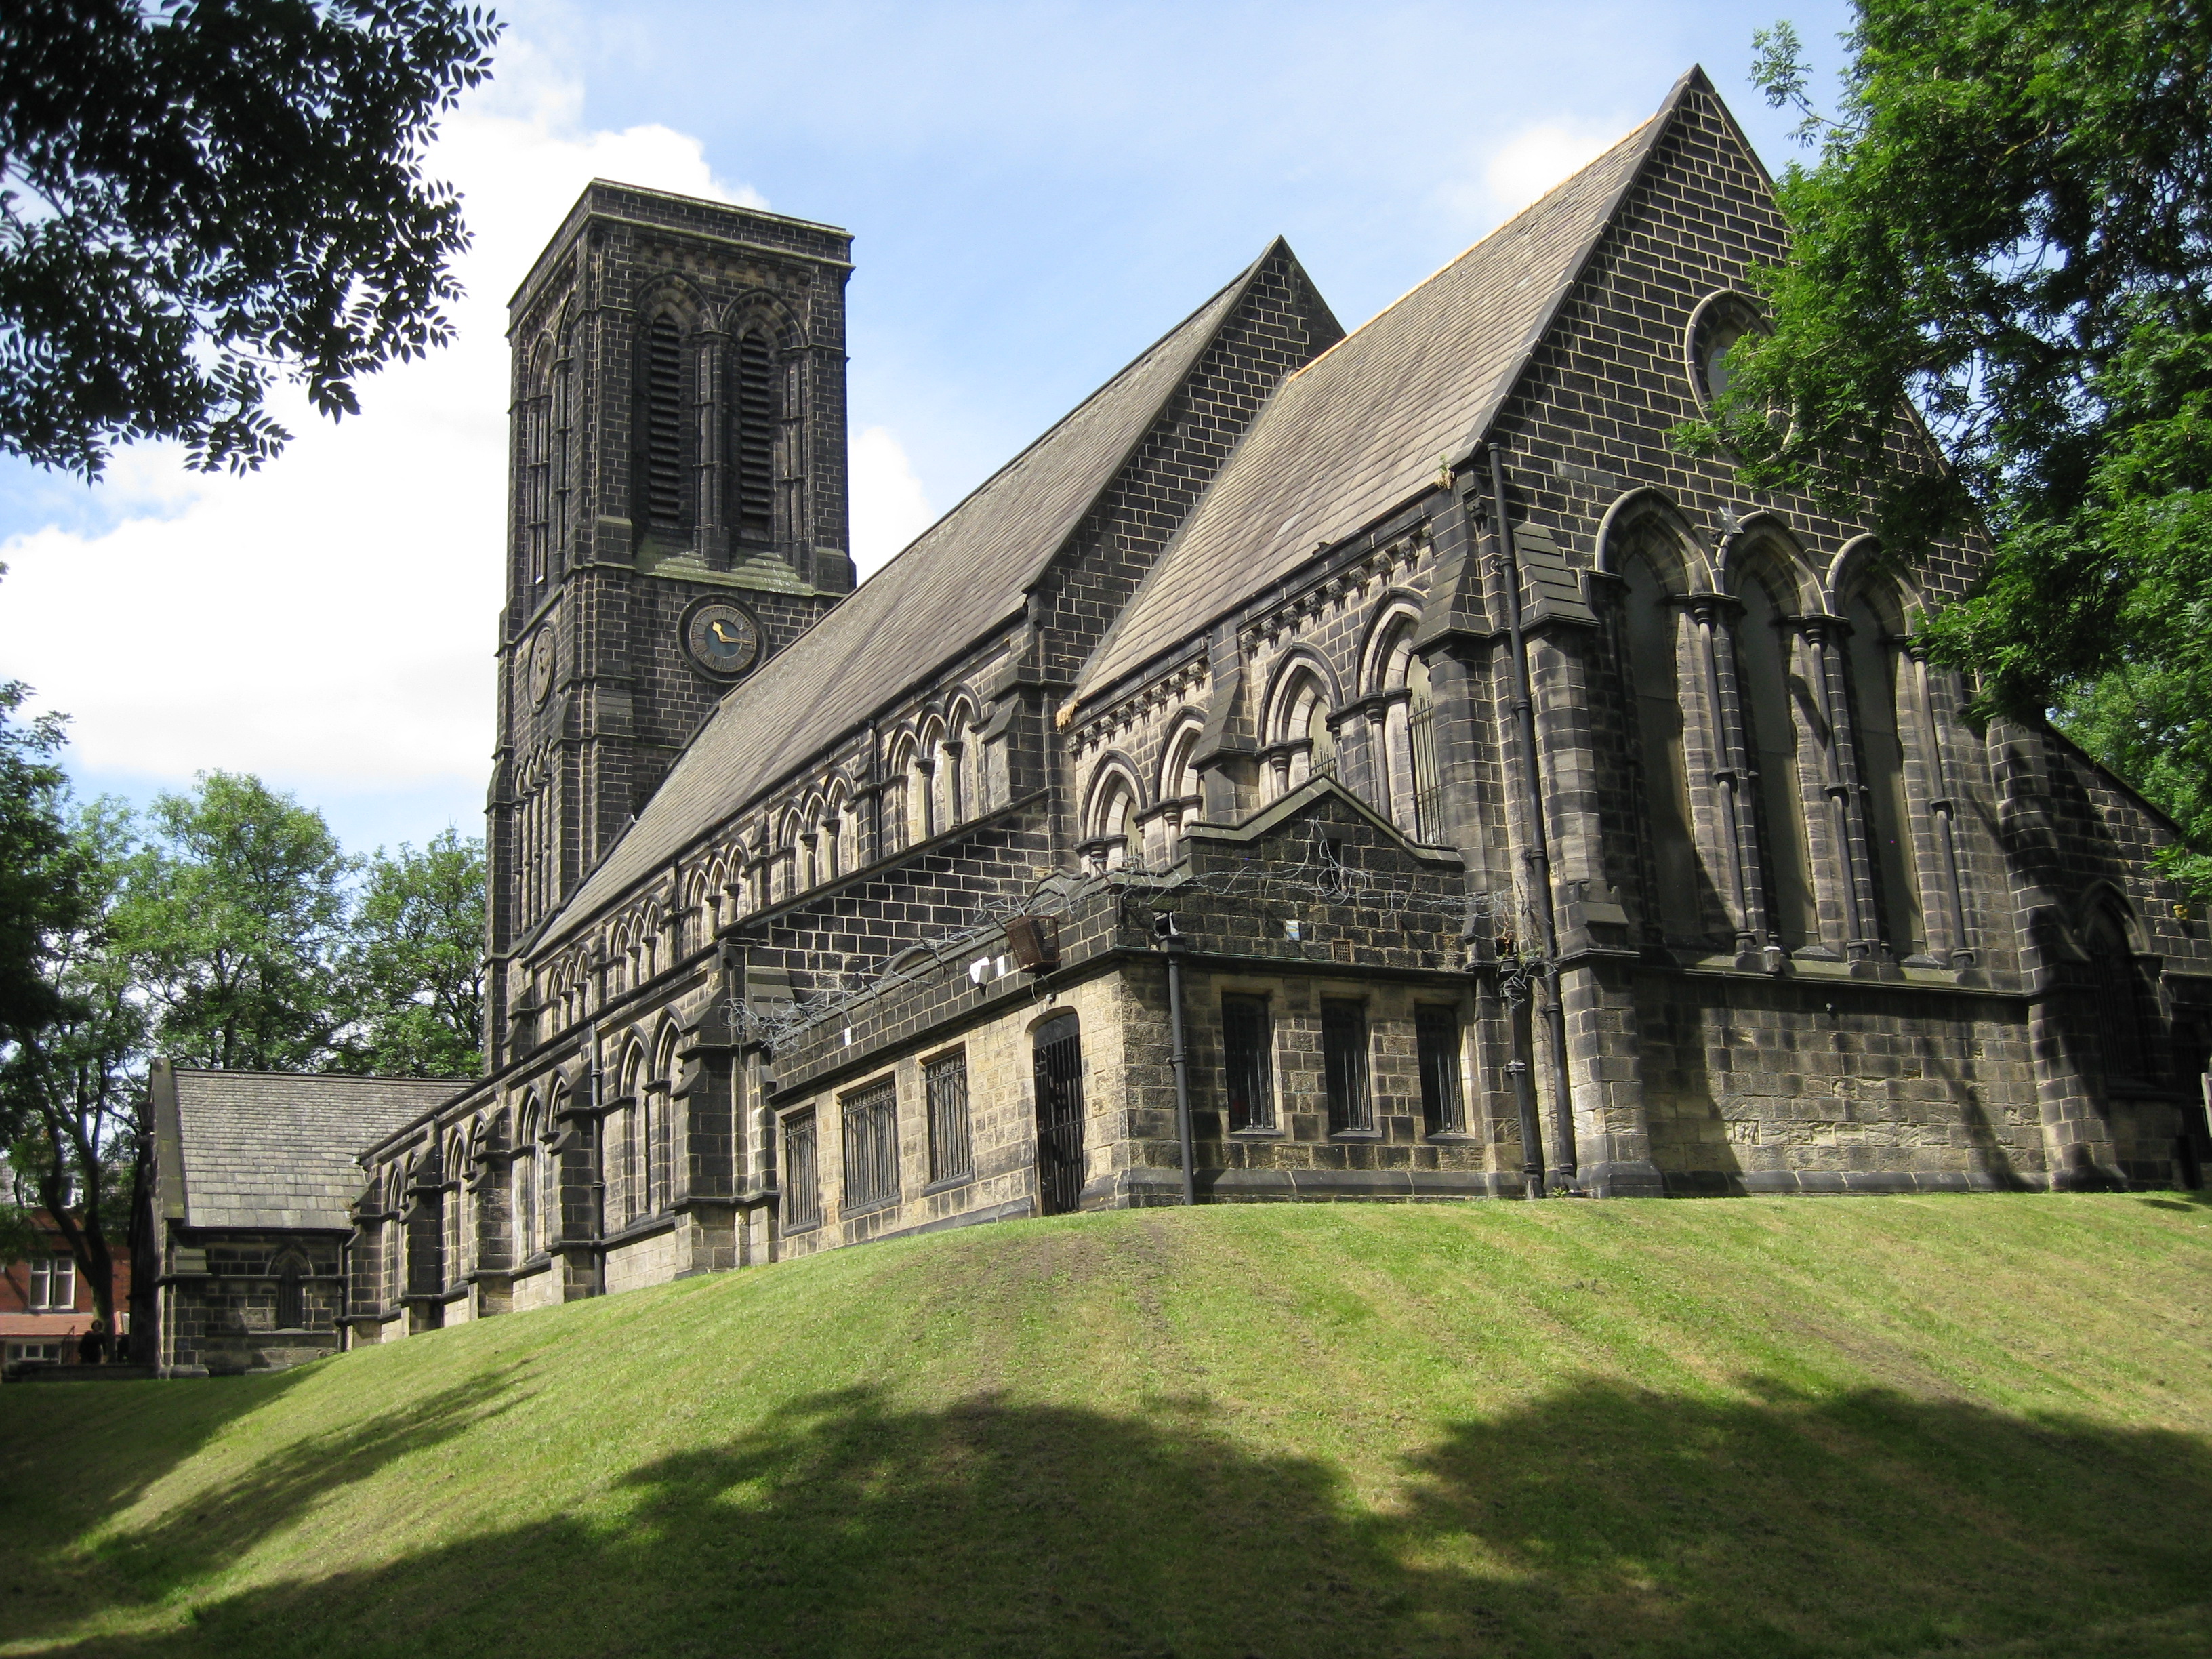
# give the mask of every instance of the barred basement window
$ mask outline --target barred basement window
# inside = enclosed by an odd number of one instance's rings
[[[657,526],[680,526],[684,515],[682,374],[683,350],[679,330],[674,319],[665,315],[655,318],[648,328],[646,369],[647,410],[646,432],[646,491],[647,516]]]
[[[1465,1130],[1461,1055],[1460,1023],[1456,1012],[1448,1007],[1425,1005],[1416,1009],[1417,1051],[1425,1130],[1431,1135],[1461,1133]]]
[[[1260,996],[1224,995],[1222,1000],[1225,1092],[1231,1130],[1271,1129],[1276,1125],[1273,1095],[1271,1030],[1267,999]]]
[[[964,1050],[930,1060],[925,1069],[929,1115],[930,1180],[935,1183],[972,1175],[973,1165],[967,1073]]]
[[[900,1195],[895,1081],[888,1079],[844,1098],[843,1206],[848,1211],[895,1200]]]
[[[1366,1017],[1364,1005],[1357,1000],[1324,999],[1322,1006],[1324,1083],[1331,1133],[1372,1133],[1376,1127],[1369,1080]]]
[[[783,1127],[784,1158],[781,1229],[787,1233],[817,1226],[823,1219],[819,1187],[817,1122],[815,1112],[808,1110],[786,1120]]]
[[[748,539],[772,539],[775,532],[775,436],[780,416],[776,369],[769,343],[757,333],[745,333],[738,340],[736,352],[736,429],[732,448],[736,463],[735,500],[738,530]]]

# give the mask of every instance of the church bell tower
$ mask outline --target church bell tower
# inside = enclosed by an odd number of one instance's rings
[[[507,966],[623,833],[718,699],[852,589],[848,525],[844,298],[851,237],[835,227],[595,179],[570,211],[510,301],[511,430],[507,579],[499,637],[498,744],[488,804],[489,900],[487,1058],[497,1066],[528,1034],[507,1030]]]

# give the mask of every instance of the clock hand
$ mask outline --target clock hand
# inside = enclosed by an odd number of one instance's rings
[[[724,621],[718,620],[710,623],[710,630],[719,642],[725,644],[735,644],[740,642],[738,636],[732,631],[730,624]]]

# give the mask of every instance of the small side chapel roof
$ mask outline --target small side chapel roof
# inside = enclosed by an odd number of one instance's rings
[[[1266,253],[975,490],[800,636],[724,696],[635,822],[540,936],[549,941],[565,937],[623,892],[726,820],[783,772],[818,750],[1021,612],[1026,591],[1079,523],[1201,356],[1274,248]]]
[[[1696,69],[1678,82],[1659,112],[1598,158],[1283,382],[1085,666],[1076,688],[1078,701],[1097,694],[1297,568],[1320,545],[1336,542],[1383,518],[1429,488],[1443,458],[1459,463],[1488,428],[1683,96],[1710,85]]]
[[[444,1103],[471,1085],[465,1080],[191,1069],[157,1061],[152,1079],[163,1207],[171,1218],[196,1228],[348,1230],[353,1224],[347,1210],[363,1184],[356,1153],[406,1122]]]

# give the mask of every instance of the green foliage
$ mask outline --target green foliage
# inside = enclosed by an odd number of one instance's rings
[[[481,1069],[482,964],[485,938],[485,865],[482,842],[463,838],[450,825],[419,852],[404,842],[394,855],[380,850],[371,858],[341,965],[359,1024],[344,1044],[341,1061],[347,1068],[392,1075],[471,1077]]]
[[[94,476],[114,443],[149,436],[183,440],[198,466],[251,468],[277,451],[289,436],[261,407],[278,370],[291,372],[325,415],[355,412],[356,378],[451,339],[442,307],[459,292],[446,264],[468,245],[455,192],[422,176],[422,159],[437,117],[486,76],[500,26],[489,14],[442,0],[53,0],[0,11],[0,449]]]
[[[144,1133],[144,1064],[150,1017],[140,981],[141,949],[131,881],[135,837],[130,812],[118,803],[102,799],[81,807],[70,822],[59,859],[69,868],[73,902],[68,918],[48,927],[42,939],[46,979],[57,1003],[53,1016],[0,1052],[0,1114],[21,1129],[10,1151],[10,1163],[35,1185],[39,1204],[54,1218],[94,1293],[99,1315],[113,1324],[112,1255],[128,1231],[128,1205]]]
[[[2212,765],[2212,684],[2200,659],[2212,607],[2212,14],[2200,0],[2092,0],[2061,7],[2029,0],[1860,0],[1837,118],[1813,111],[1798,40],[1786,24],[1760,33],[1755,79],[1775,104],[1797,106],[1822,149],[1816,166],[1790,167],[1778,191],[1793,240],[1787,264],[1754,272],[1772,325],[1731,349],[1729,384],[1711,420],[1681,428],[1686,447],[1733,457],[1753,487],[1802,489],[1847,520],[1866,512],[1885,544],[1903,554],[1985,526],[1995,556],[1978,592],[1933,618],[1928,633],[1937,659],[1979,677],[1978,711],[2032,720],[2057,710],[2085,744],[2180,821],[2201,853],[2212,850],[2200,781]],[[1936,438],[1945,465],[1920,459],[1916,422]]]
[[[63,721],[52,714],[25,723],[15,718],[29,691],[21,682],[0,682],[0,1047],[36,1030],[58,1012],[58,999],[46,976],[48,932],[66,922],[75,904],[73,872],[67,853],[69,839],[59,806],[66,793],[66,777],[54,758],[64,744]],[[0,1139],[6,1139],[8,1126],[0,1121]]]
[[[158,1011],[155,1036],[161,1049],[182,1064],[230,1069],[308,1070],[327,1064],[349,1018],[337,965],[348,919],[347,884],[355,867],[319,814],[252,777],[218,771],[203,775],[194,793],[159,795],[151,807],[152,834],[132,876],[133,905],[149,994]]]
[[[22,1651],[261,1658],[404,1655],[1128,1656],[1778,1659],[1930,1654],[2061,1659],[2203,1655],[2212,1642],[2212,1395],[2201,1326],[2212,1209],[2175,1196],[2023,1196],[1547,1204],[1227,1206],[1097,1214],[942,1232],[463,1325],[274,1376],[222,1382],[18,1389],[0,1453],[0,1489],[40,1498],[0,1507],[9,1633]]]

